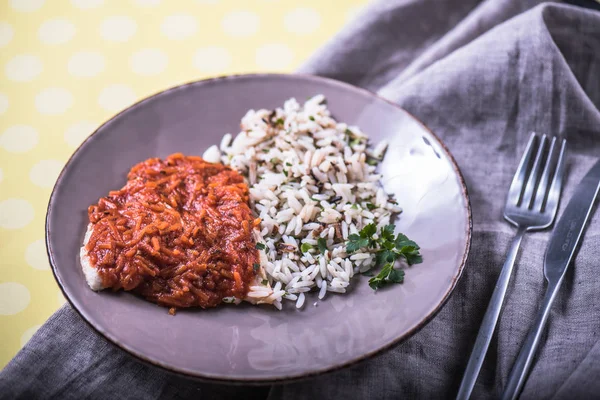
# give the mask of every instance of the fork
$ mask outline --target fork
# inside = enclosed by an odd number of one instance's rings
[[[566,143],[564,139],[557,146],[557,137],[552,138],[548,149],[548,139],[545,134],[540,138],[533,132],[513,179],[508,194],[504,211],[504,218],[518,228],[514,237],[485,314],[462,380],[457,399],[469,399],[478,376],[496,326],[513,269],[514,263],[523,237],[527,232],[545,229],[551,225],[557,212],[564,172]]]

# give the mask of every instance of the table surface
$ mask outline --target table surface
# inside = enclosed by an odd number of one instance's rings
[[[2,68],[0,85],[0,369],[8,362],[47,318],[65,302],[49,268],[44,240],[44,224],[47,202],[56,178],[71,154],[94,129],[125,107],[144,97],[178,84],[217,75],[252,72],[290,72],[354,16],[368,0],[323,1],[319,0],[219,0],[172,1],[160,0],[4,0],[0,6],[0,64]]]

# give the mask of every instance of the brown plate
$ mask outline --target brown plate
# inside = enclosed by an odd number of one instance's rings
[[[231,76],[195,82],[170,89],[139,102],[108,121],[89,137],[73,155],[60,175],[49,201],[46,230],[48,253],[54,274],[67,299],[88,323],[109,340],[139,358],[170,370],[207,379],[237,381],[268,382],[299,378],[339,368],[369,357],[405,339],[425,324],[447,300],[464,268],[471,237],[471,216],[467,192],[458,167],[441,141],[421,123],[402,109],[367,91],[333,80],[312,76],[264,74]],[[87,207],[112,190],[121,187],[131,166],[149,157],[164,157],[175,152],[198,156],[211,145],[219,143],[224,133],[238,133],[240,119],[248,109],[275,108],[292,96],[301,101],[320,92],[327,97],[330,110],[337,119],[360,127],[375,141],[386,139],[390,144],[384,162],[380,164],[385,189],[394,194],[404,210],[396,227],[421,245],[425,262],[408,269],[405,283],[375,293],[369,288],[366,277],[354,277],[351,292],[345,295],[329,295],[315,307],[316,295],[308,296],[303,310],[296,310],[292,302],[281,311],[266,306],[228,305],[210,310],[184,310],[171,317],[166,310],[128,293],[94,292],[87,287],[79,262],[79,251],[87,224]]]

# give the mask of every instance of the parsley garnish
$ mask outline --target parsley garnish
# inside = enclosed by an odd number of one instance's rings
[[[326,250],[327,252],[327,246],[326,241],[324,238],[320,238],[317,240],[318,248],[321,254],[325,254]]]
[[[379,162],[380,161],[374,158],[368,158],[366,162],[368,165],[372,166],[376,166]]]
[[[404,259],[408,265],[418,264],[422,262],[422,257],[419,251],[419,246],[405,235],[400,232],[396,237],[394,234],[395,225],[387,225],[381,229],[378,239],[373,237],[377,231],[376,225],[372,223],[366,226],[357,234],[351,234],[346,245],[346,249],[347,253],[352,253],[362,249],[374,248],[376,256],[376,265],[382,267],[379,273],[369,280],[369,285],[372,289],[376,290],[384,286],[389,283],[402,283],[404,280],[404,271],[400,270],[394,269],[395,262],[399,259]]]
[[[256,263],[254,263],[253,266],[254,271],[257,272],[259,270],[260,266],[260,264]]]
[[[284,119],[282,118],[280,118],[276,120],[275,123],[277,125],[283,125],[284,123]]]
[[[359,145],[361,143],[361,139],[355,138],[354,138],[350,140],[349,145],[352,147],[356,145]]]
[[[315,121],[315,120],[314,116],[309,116],[309,118],[311,121]]]
[[[377,208],[374,204],[370,203],[367,203],[366,206],[369,211],[373,210],[373,209]]]
[[[288,171],[284,170],[282,171],[285,176],[288,177]]]
[[[264,250],[266,248],[265,244],[258,242],[257,244],[256,242],[255,248],[259,250]]]
[[[314,247],[311,244],[307,243],[303,243],[301,246],[301,251],[302,253],[306,253],[311,249]]]
[[[288,166],[292,166],[292,164],[288,162],[286,162],[285,165]]]

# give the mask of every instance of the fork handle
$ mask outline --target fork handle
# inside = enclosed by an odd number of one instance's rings
[[[526,227],[519,226],[511,245],[499,277],[496,283],[495,288],[489,303],[476,339],[475,344],[467,365],[457,396],[457,400],[465,400],[470,397],[481,368],[497,323],[507,289],[512,273],[515,260],[523,237],[527,230]]]
[[[549,283],[540,309],[535,322],[522,346],[509,377],[506,387],[502,396],[502,400],[517,399],[524,384],[531,365],[550,311],[553,302],[562,282],[562,275],[560,278],[551,283]]]

